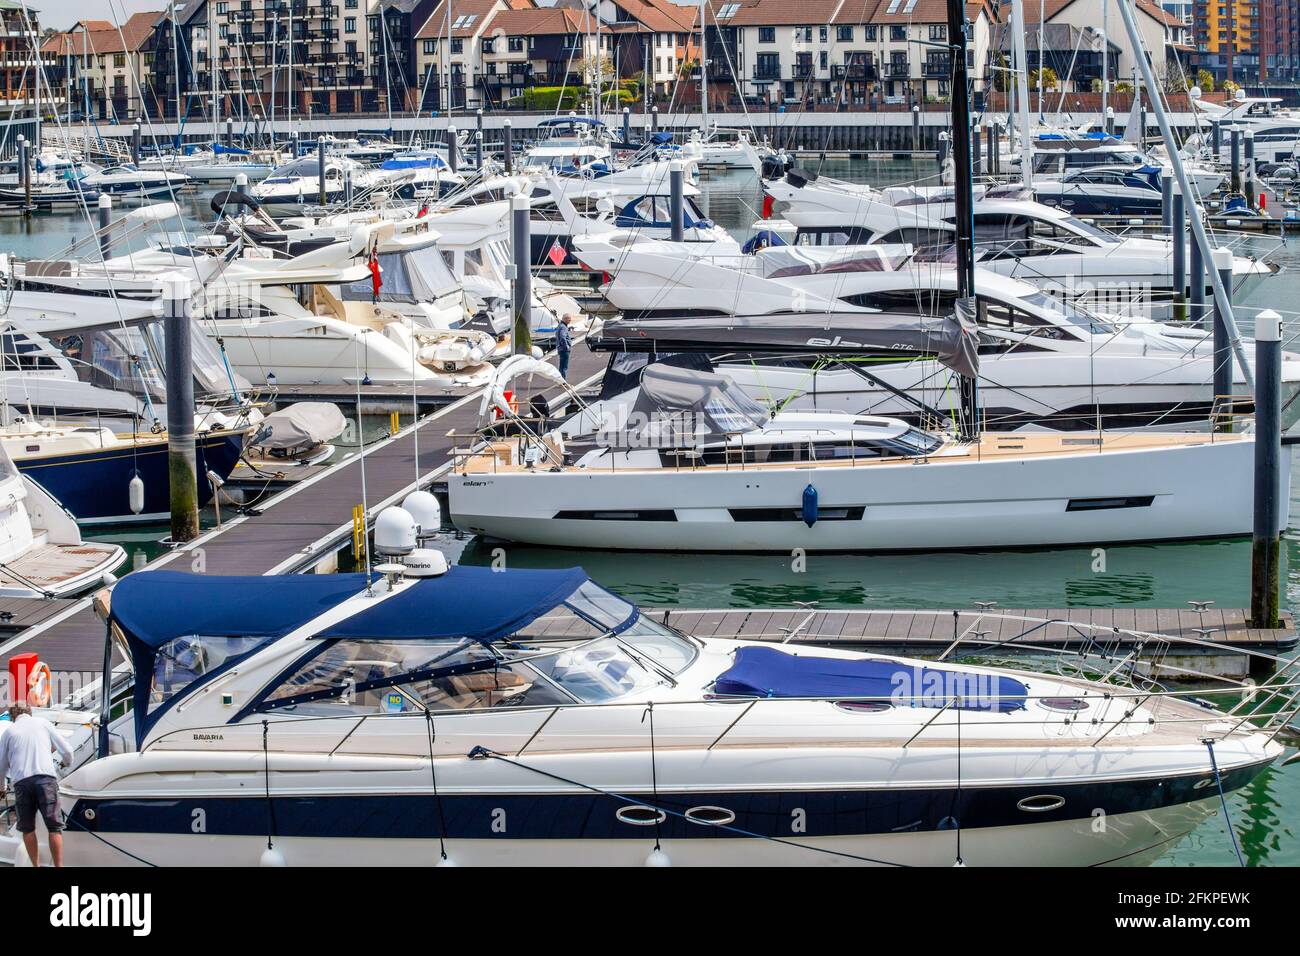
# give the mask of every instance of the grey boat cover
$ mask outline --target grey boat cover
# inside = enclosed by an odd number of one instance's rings
[[[639,352],[740,352],[760,354],[812,354],[843,356],[870,356],[905,361],[917,358],[934,358],[961,375],[976,378],[979,369],[974,299],[959,304],[952,315],[938,317],[904,313],[874,312],[783,312],[754,315],[660,316],[610,319],[587,341],[596,350]]]
[[[299,402],[266,417],[255,439],[257,447],[270,450],[281,450],[318,445],[338,437],[346,427],[347,421],[337,406],[331,403],[311,402]]]
[[[628,418],[630,444],[657,447],[687,445],[761,428],[770,418],[768,412],[725,375],[689,368],[653,363],[643,371],[639,389]]]

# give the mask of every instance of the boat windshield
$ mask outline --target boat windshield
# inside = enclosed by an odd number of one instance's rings
[[[694,660],[698,649],[692,640],[641,615],[633,605],[587,581],[555,607],[502,638],[486,642],[463,637],[425,640],[327,639],[265,693],[255,709],[308,716],[422,713],[427,709],[458,711],[507,707],[603,703],[674,682],[674,677]]]
[[[1095,334],[1112,334],[1117,331],[1116,327],[1095,314],[1075,304],[1063,301],[1039,290],[1021,298],[1022,302],[1052,316],[1060,324],[1085,329]]]

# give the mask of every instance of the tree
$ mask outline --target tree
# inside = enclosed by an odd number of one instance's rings
[[[1209,93],[1214,91],[1215,85],[1213,74],[1209,71],[1205,69],[1200,69],[1197,74],[1196,81],[1196,85],[1199,86],[1203,93]]]
[[[1049,66],[1037,70],[1031,71],[1029,75],[1029,90],[1055,91],[1059,89],[1059,78],[1055,70]]]

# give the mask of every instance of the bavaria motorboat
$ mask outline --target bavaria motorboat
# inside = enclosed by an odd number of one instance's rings
[[[251,183],[265,178],[281,163],[278,150],[251,149],[214,142],[205,149],[192,151],[185,157],[186,161],[181,170],[192,179],[203,182],[214,183],[234,182],[242,175]]]
[[[1173,242],[1167,237],[1131,237],[1114,235],[1061,209],[1027,199],[1016,186],[988,190],[974,202],[974,234],[978,264],[992,271],[1028,281],[1053,295],[1094,308],[1142,315],[1166,304],[1174,291]],[[920,249],[949,247],[957,236],[952,188],[915,195],[913,189],[886,190],[878,201],[865,197],[852,201],[832,190],[810,189],[799,176],[793,181],[766,182],[764,186],[787,221],[796,226],[795,245],[912,244]],[[1234,289],[1242,296],[1279,270],[1275,263],[1234,255],[1232,266]]]
[[[134,671],[133,705],[124,716],[84,719],[76,730],[80,751],[99,752],[60,780],[66,858],[71,865],[621,865],[1091,865],[1148,862],[1218,811],[1220,794],[1246,786],[1285,752],[1267,729],[1173,694],[1041,672],[733,639],[727,632],[699,638],[667,625],[591,581],[581,570],[512,570],[436,565],[405,557],[376,582],[364,574],[223,577],[156,571],[128,575],[111,592],[109,637]],[[379,515],[385,531],[414,523],[394,510]]]
[[[1033,194],[1037,202],[1064,209],[1076,216],[1126,216],[1149,217],[1159,216],[1162,212],[1163,196],[1159,170],[1151,166],[1130,167],[1096,166],[1065,173],[1057,179],[1035,180]]]
[[[886,417],[765,409],[726,376],[660,364],[644,370],[635,402],[611,406],[604,420],[593,423],[597,441],[569,452],[562,429],[518,423],[518,433],[500,438],[499,418],[513,414],[502,397],[509,382],[521,374],[553,380],[559,376],[544,363],[518,356],[503,363],[479,407],[484,446],[459,450],[448,482],[450,515],[458,530],[490,539],[545,546],[621,550],[765,552],[818,551],[879,552],[1055,546],[1249,535],[1252,528],[1253,435],[1096,432],[984,433],[969,441]],[[1279,475],[1280,501],[1288,501],[1289,465]]]
[[[168,440],[167,432],[115,432],[107,427],[90,424],[62,425],[48,421],[27,421],[0,426],[0,443],[21,473],[37,482],[82,524],[113,524],[131,521],[158,521],[170,515]],[[215,491],[213,477],[223,483],[239,461],[248,428],[212,429],[196,433],[195,445],[198,505],[207,505]]]
[[[1221,134],[1218,152],[1214,155],[1212,134],[1203,128],[1188,139],[1187,148],[1201,151],[1213,160],[1225,165],[1231,163],[1231,131],[1235,128],[1242,131],[1251,130],[1254,136],[1256,163],[1267,165],[1285,166],[1294,171],[1300,163],[1300,111],[1280,107],[1284,100],[1274,97],[1250,97],[1238,94],[1228,105],[1212,103],[1200,98],[1193,100],[1195,106],[1211,123],[1219,125]]]
[[[163,169],[145,169],[128,162],[105,167],[101,167],[91,163],[81,163],[83,173],[79,181],[81,188],[112,196],[120,200],[145,200],[156,197],[174,198],[176,193],[185,188],[192,180],[184,173]]]
[[[758,169],[764,158],[772,153],[769,147],[756,144],[749,130],[724,127],[714,124],[704,135],[698,130],[692,132],[691,142],[697,146],[700,154],[698,163],[701,168],[725,168]]]
[[[1170,168],[1168,163],[1159,161],[1133,143],[1126,142],[1104,133],[1087,134],[1078,137],[1055,133],[1041,134],[1033,141],[1033,181],[1036,189],[1042,181],[1060,178],[1072,173],[1104,168],[1118,170],[1141,170],[1145,177],[1153,177],[1158,189],[1162,170]],[[1185,157],[1183,167],[1194,194],[1199,198],[1209,198],[1224,184],[1225,174],[1219,170]],[[1020,164],[1017,158],[1012,160],[1012,165]]]
[[[249,193],[268,214],[276,217],[300,214],[306,209],[319,206],[321,198],[318,156],[303,156],[276,168],[265,178],[250,187]],[[346,157],[328,154],[325,165],[325,203],[329,205],[345,201],[351,192],[352,197],[383,186],[402,174],[374,169]]]
[[[22,473],[12,460],[4,444],[0,442],[0,525],[0,597],[47,598],[73,596],[112,581],[112,574],[125,560],[125,551],[118,545],[84,541],[74,517],[36,479]]]

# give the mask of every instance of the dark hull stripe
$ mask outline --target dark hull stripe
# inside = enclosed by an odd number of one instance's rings
[[[946,830],[959,826],[971,829],[1090,819],[1100,810],[1110,815],[1156,810],[1206,799],[1218,793],[1208,768],[1203,775],[1139,781],[969,789],[923,789],[888,791],[734,792],[635,794],[630,797],[671,812],[658,828],[664,839],[738,837],[750,833],[765,837],[835,837]],[[643,839],[655,828],[624,823],[614,815],[630,801],[602,794],[443,795],[440,802],[447,833],[439,834],[437,803],[431,793],[423,795],[274,796],[275,835],[288,838],[429,839],[442,835],[457,839]],[[264,795],[252,794],[238,797],[78,799],[72,811],[76,826],[104,835],[134,833],[188,834],[201,831],[208,836],[266,836],[270,811]],[[731,829],[692,823],[679,816],[696,807],[721,807],[736,814]],[[1235,769],[1224,776],[1225,790],[1241,788],[1266,767],[1267,763]],[[1043,794],[1065,798],[1059,809],[1027,813],[1017,802]],[[201,817],[205,830],[195,831],[195,821]]]

